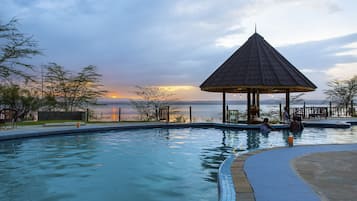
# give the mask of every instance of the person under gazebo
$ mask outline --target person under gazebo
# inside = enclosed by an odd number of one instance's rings
[[[258,112],[259,114],[259,110],[258,106],[254,105],[251,105],[250,109],[250,113],[251,115],[249,123],[256,124],[262,123],[263,121],[260,117],[259,119]]]
[[[275,130],[270,126],[269,121],[269,119],[268,118],[264,118],[263,122],[260,126],[260,131],[262,134],[266,134],[273,130]]]
[[[283,120],[283,123],[288,124],[290,123],[290,116],[288,110],[288,108],[286,107],[284,107],[284,111],[282,116]]]

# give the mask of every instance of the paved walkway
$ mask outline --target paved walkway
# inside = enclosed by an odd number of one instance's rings
[[[301,157],[298,158],[293,161],[293,166],[300,176],[311,185],[317,194],[324,200],[328,200],[349,201],[356,200],[357,196],[357,151],[342,151],[338,152],[334,152],[316,153]]]
[[[275,149],[254,155],[247,158],[244,165],[244,169],[251,185],[254,190],[254,194],[256,201],[287,201],[285,200],[294,201],[316,201],[320,200],[319,195],[300,177],[292,166],[292,160],[296,158],[314,153],[321,152],[350,151],[357,151],[357,144],[350,144],[348,145],[330,145],[308,146],[301,146],[290,148]],[[336,165],[343,169],[343,164],[333,164]],[[304,168],[298,170],[304,172]]]

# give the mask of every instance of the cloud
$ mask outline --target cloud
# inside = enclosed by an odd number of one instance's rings
[[[181,85],[198,86],[241,45],[245,42],[254,31],[254,23],[257,22],[259,32],[286,57],[296,66],[305,73],[315,79],[314,82],[319,82],[318,74],[338,65],[357,62],[354,46],[348,46],[357,42],[357,35],[354,30],[353,24],[345,25],[349,30],[340,29],[341,22],[335,23],[327,16],[332,16],[353,23],[350,19],[338,14],[345,12],[344,4],[336,1],[326,0],[307,1],[297,0],[286,1],[280,0],[249,1],[237,0],[220,1],[216,0],[203,0],[191,1],[187,0],[173,1],[159,0],[153,1],[125,0],[121,1],[111,0],[96,1],[92,0],[35,0],[31,1],[21,0],[3,0],[0,9],[0,19],[5,21],[16,15],[21,21],[21,30],[34,36],[46,56],[36,58],[35,62],[42,64],[49,62],[56,62],[70,69],[76,69],[90,64],[97,65],[99,70],[103,75],[104,84],[113,89],[119,88],[123,90],[133,85]],[[327,38],[323,40],[312,40],[315,38]],[[339,37],[326,37],[335,34]],[[347,33],[341,36],[340,32]]]
[[[333,67],[328,69],[326,73],[329,76],[330,80],[336,79],[341,80],[349,79],[357,75],[357,61],[356,63],[338,64],[337,64]]]
[[[295,6],[301,6],[310,7],[316,9],[323,9],[327,11],[328,13],[332,14],[337,12],[342,11],[342,9],[338,4],[337,2],[329,0],[316,0],[312,1],[300,0],[273,0],[269,2],[271,3],[273,2],[277,3],[282,4],[291,4]]]
[[[353,50],[350,45],[357,42],[357,33],[355,33],[323,40],[315,41],[311,41],[297,44],[278,47],[278,50],[286,57],[296,66],[302,69],[307,68],[319,70],[326,70],[329,68],[338,64],[346,63],[350,63],[357,62],[357,55],[349,51]]]
[[[302,73],[327,73],[324,71],[314,69],[304,68],[300,70]]]

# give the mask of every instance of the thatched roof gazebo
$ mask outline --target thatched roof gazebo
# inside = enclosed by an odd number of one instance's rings
[[[212,74],[200,85],[201,90],[211,92],[223,92],[223,122],[225,122],[226,115],[225,106],[226,93],[247,93],[247,117],[248,123],[251,119],[251,107],[253,106],[259,110],[259,94],[284,93],[286,94],[286,106],[289,112],[290,104],[290,92],[306,92],[315,90],[316,86],[305,76],[285,58],[260,35],[256,32]]]

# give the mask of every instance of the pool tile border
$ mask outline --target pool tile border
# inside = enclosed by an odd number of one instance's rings
[[[219,201],[235,201],[236,199],[236,194],[235,192],[233,180],[231,172],[231,168],[232,164],[236,157],[235,155],[232,155],[222,162],[218,171],[218,181],[219,197]]]

